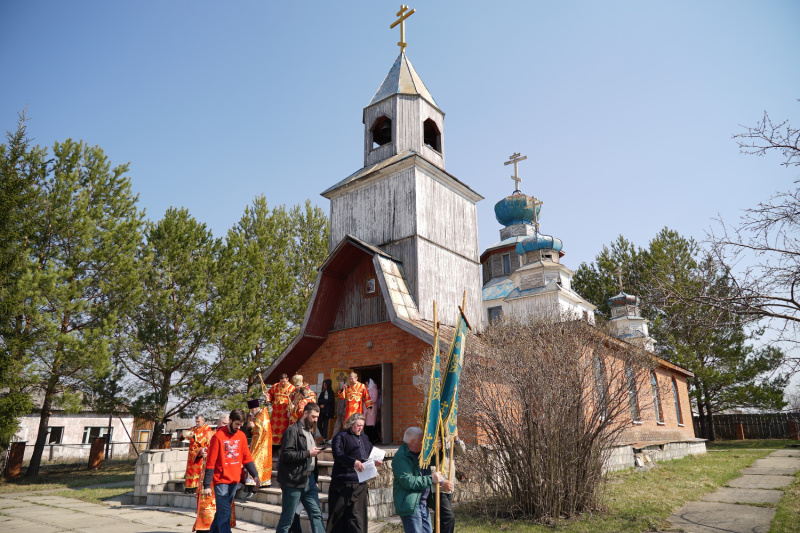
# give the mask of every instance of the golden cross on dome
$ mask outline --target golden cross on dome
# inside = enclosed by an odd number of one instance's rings
[[[623,292],[622,273],[622,268],[623,267],[619,266],[616,271],[619,286],[620,292]]]
[[[523,156],[519,153],[515,153],[510,156],[509,161],[503,163],[506,166],[512,164],[514,165],[514,175],[510,177],[515,183],[515,193],[521,192],[519,188],[519,184],[522,180],[518,175],[518,163],[522,161],[527,159],[527,156]]]
[[[405,19],[406,19],[415,12],[415,8],[408,11],[408,5],[401,4],[400,10],[397,12],[396,16],[400,18],[390,25],[390,28],[393,28],[399,24],[400,26],[400,42],[397,42],[401,49],[401,53],[404,53],[404,48],[408,45],[405,41],[404,26]]]

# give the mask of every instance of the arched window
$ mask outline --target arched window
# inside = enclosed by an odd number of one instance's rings
[[[370,129],[373,143],[373,149],[391,142],[392,140],[392,123],[391,119],[385,116],[380,116],[373,124],[372,128]]]
[[[640,420],[640,416],[637,392],[636,387],[636,382],[633,367],[628,363],[626,366],[625,373],[628,396],[630,412],[632,420],[636,422]]]
[[[672,389],[675,408],[678,424],[683,424],[682,411],[681,412],[680,402],[679,398],[677,385],[676,381],[673,376],[671,380],[672,382]]]
[[[438,127],[432,119],[426,119],[423,123],[423,132],[424,144],[441,153],[441,135]]]
[[[656,417],[657,423],[664,423],[663,415],[657,378],[655,372],[651,370],[651,384],[653,396],[653,406]]]
[[[599,356],[595,356],[594,361],[594,376],[598,407],[600,412],[603,417],[607,416],[608,408],[608,403],[605,370],[602,360]]]

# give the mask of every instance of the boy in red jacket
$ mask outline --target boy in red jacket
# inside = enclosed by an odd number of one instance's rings
[[[245,419],[245,415],[242,409],[234,409],[230,414],[230,422],[219,430],[212,436],[208,449],[208,455],[203,483],[205,496],[211,496],[213,487],[216,506],[216,513],[210,531],[212,533],[230,533],[231,506],[236,492],[237,485],[240,481],[243,466],[255,481],[256,487],[260,486],[258,472],[248,447],[246,436],[239,430]]]

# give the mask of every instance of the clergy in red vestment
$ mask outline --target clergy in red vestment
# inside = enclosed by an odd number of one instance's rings
[[[290,416],[290,425],[295,423],[303,417],[305,406],[310,403],[316,403],[317,398],[315,393],[305,386],[298,388],[294,394],[299,395],[300,399],[293,403],[293,410]]]
[[[266,397],[267,401],[272,403],[272,411],[270,421],[272,432],[272,445],[280,445],[282,436],[289,425],[289,409],[290,395],[294,392],[295,388],[289,382],[287,374],[281,374],[280,381],[272,386],[267,392]]]
[[[345,414],[343,419],[347,420],[353,413],[364,414],[364,407],[371,411],[372,407],[372,401],[366,386],[358,381],[358,376],[355,372],[351,372],[349,376],[349,383],[339,390],[338,397],[343,400],[347,400]]]
[[[212,435],[212,429],[206,424],[203,415],[198,415],[195,419],[196,425],[189,430],[190,434],[190,438],[187,464],[185,474],[185,492],[190,493],[196,492],[200,478],[204,474],[203,463],[203,458],[200,454],[200,451],[208,446]]]

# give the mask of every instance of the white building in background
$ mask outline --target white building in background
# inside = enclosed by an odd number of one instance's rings
[[[593,325],[595,321],[594,312],[596,307],[572,290],[571,283],[574,272],[561,263],[563,244],[560,239],[539,233],[539,224],[542,202],[515,189],[513,194],[499,201],[495,206],[496,219],[504,226],[500,231],[501,241],[489,247],[480,257],[483,271],[483,321],[490,321],[503,315],[532,316],[556,312],[564,318],[584,319]]]
[[[92,412],[86,412],[71,414],[56,411],[50,417],[47,430],[47,438],[42,458],[43,462],[60,461],[88,460],[92,440],[96,437],[104,437],[108,433],[109,415]],[[134,416],[121,413],[120,417],[114,416],[111,423],[111,435],[112,441],[111,458],[118,459],[137,455],[131,443],[131,437],[139,450],[146,449],[152,432],[147,429],[134,429]],[[23,416],[19,420],[20,427],[13,437],[12,442],[26,442],[24,462],[29,462],[38,435],[40,415],[37,411]]]

